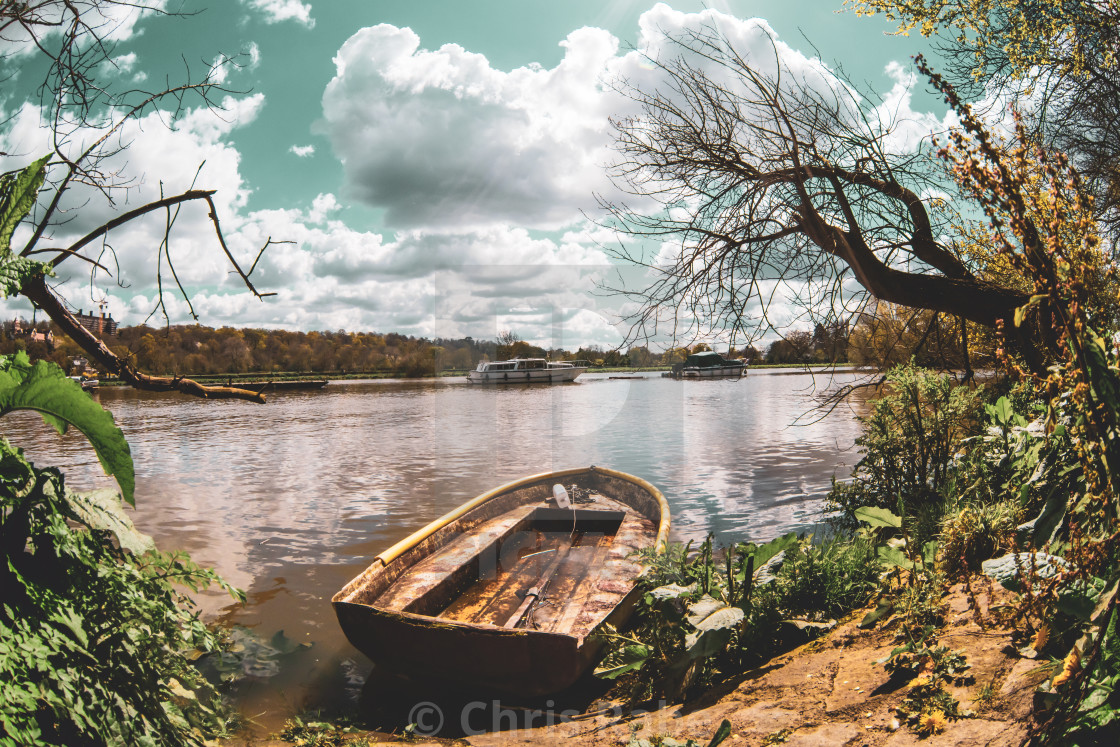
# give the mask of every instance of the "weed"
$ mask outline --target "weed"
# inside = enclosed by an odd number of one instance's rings
[[[977,712],[982,712],[990,710],[996,706],[999,700],[999,693],[994,681],[981,687],[973,701]]]
[[[279,739],[293,744],[299,747],[339,747],[344,744],[343,735],[332,725],[325,722],[305,721],[297,717],[286,721],[278,735]]]

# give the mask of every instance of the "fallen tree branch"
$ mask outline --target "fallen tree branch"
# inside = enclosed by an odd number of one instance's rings
[[[150,391],[175,391],[188,395],[211,399],[241,399],[264,404],[266,400],[263,394],[246,389],[222,386],[205,386],[185,377],[156,377],[141,373],[108,348],[103,341],[86,329],[63,304],[60,298],[49,289],[43,276],[38,276],[26,282],[19,292],[42,310],[101,367],[120,378],[134,388]]]

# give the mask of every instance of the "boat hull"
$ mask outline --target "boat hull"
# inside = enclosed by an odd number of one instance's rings
[[[738,366],[693,367],[685,368],[678,371],[674,371],[670,374],[672,378],[681,379],[714,378],[740,378],[745,375],[745,366]]]
[[[536,696],[557,692],[570,686],[592,666],[600,646],[594,634],[605,624],[619,625],[629,616],[638,597],[636,578],[641,569],[631,556],[636,546],[664,547],[669,525],[667,503],[657,490],[640,479],[599,467],[535,475],[486,493],[390,548],[331,599],[346,638],[380,667],[415,680],[445,682],[519,696]],[[604,545],[588,577],[592,581],[567,593],[556,586],[555,606],[560,607],[581,596],[585,600],[548,630],[441,618],[426,600],[438,595],[438,586],[462,586],[464,573],[449,570],[439,583],[430,581],[432,563],[448,569],[455,564],[476,574],[486,551],[510,542],[511,532],[487,535],[488,527],[499,525],[505,516],[526,516],[525,511],[544,511],[553,517],[559,509],[533,508],[552,493],[552,484],[559,482],[589,487],[635,509],[627,518],[615,518],[620,527],[609,548]],[[579,518],[608,513],[580,509]]]
[[[571,686],[593,665],[600,651],[596,641],[537,631],[470,628],[452,624],[442,625],[424,616],[385,612],[366,605],[335,602],[336,616],[350,643],[381,667],[414,680],[445,683],[504,694],[531,697],[559,692]],[[633,610],[636,595],[633,591],[604,621],[621,625]]]
[[[538,383],[561,383],[573,381],[587,369],[581,368],[556,368],[552,369],[537,369],[487,372],[483,371],[470,371],[467,377],[469,382],[473,384],[515,384]]]

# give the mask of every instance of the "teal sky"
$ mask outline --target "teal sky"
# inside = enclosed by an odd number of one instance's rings
[[[653,1],[569,0],[562,2],[539,0],[332,0],[309,3],[312,27],[292,20],[270,24],[240,3],[187,0],[181,8],[194,16],[177,20],[155,19],[144,25],[145,34],[125,46],[172,76],[183,70],[180,59],[166,54],[169,33],[188,61],[210,60],[220,53],[232,54],[257,44],[262,61],[259,67],[236,78],[239,87],[266,95],[267,107],[259,119],[230,137],[245,159],[242,171],[253,186],[252,207],[299,207],[321,192],[338,191],[341,180],[337,161],[330,153],[329,142],[315,132],[324,89],[335,73],[334,55],[348,37],[363,27],[385,24],[410,28],[419,35],[423,48],[434,49],[453,43],[486,56],[493,67],[506,71],[536,63],[550,69],[562,60],[561,41],[573,30],[587,26],[607,29],[626,47],[636,43],[639,16],[653,5]],[[854,82],[885,91],[893,84],[884,69],[890,60],[906,63],[915,53],[930,51],[922,37],[895,36],[896,25],[879,17],[859,18],[839,0],[724,0],[720,2],[671,2],[672,8],[690,13],[712,8],[743,18],[764,17],[785,42],[811,55],[814,47],[827,65],[843,69]],[[316,156],[301,161],[286,151],[292,144],[315,145]],[[373,216],[363,214],[359,221],[374,221]],[[928,100],[928,107],[938,109],[937,101]]]
[[[119,156],[120,178],[130,180],[129,207],[168,189],[185,188],[203,160],[199,184],[219,189],[223,223],[237,255],[250,261],[266,237],[293,242],[270,248],[253,279],[279,296],[261,304],[231,282],[202,217],[183,217],[172,251],[204,324],[312,329],[361,329],[423,335],[492,337],[502,328],[543,344],[618,344],[625,332],[617,321],[618,305],[591,298],[596,276],[610,268],[599,244],[611,240],[585,218],[596,194],[610,189],[601,176],[611,104],[601,81],[636,63],[626,52],[642,43],[641,22],[695,24],[706,7],[737,28],[758,17],[803,61],[813,58],[884,95],[904,90],[886,68],[929,48],[923,39],[889,35],[893,25],[879,18],[858,18],[838,2],[816,0],[676,2],[514,0],[167,0],[187,17],[144,17],[117,41],[115,85],[149,87],[183,78],[185,64],[197,79],[218,56],[244,53],[225,83],[233,93],[225,113],[191,112],[172,127],[150,118],[126,132],[127,157]],[[156,305],[153,239],[160,227],[140,224],[112,236],[122,282],[75,273],[59,288],[76,309],[104,298],[119,321],[139,324]],[[30,107],[0,131],[5,151],[29,158],[40,147]],[[944,106],[919,90],[901,103],[924,128],[944,115]],[[59,236],[105,221],[119,206],[90,205],[88,196],[74,195],[81,216]],[[3,94],[4,112],[19,112],[28,74]],[[164,298],[171,322],[189,321],[184,302]],[[335,63],[345,48],[345,71]]]

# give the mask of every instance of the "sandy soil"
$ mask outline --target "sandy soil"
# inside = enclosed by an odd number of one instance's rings
[[[890,631],[860,631],[856,626],[859,616],[838,626],[829,635],[778,657],[691,702],[628,715],[615,705],[564,719],[540,719],[547,725],[468,736],[459,740],[415,741],[411,744],[468,744],[474,747],[508,747],[515,745],[574,744],[618,747],[637,737],[656,742],[656,738],[692,739],[705,746],[724,718],[732,724],[732,736],[723,744],[738,747],[761,745],[901,747],[920,743],[929,747],[1021,744],[1026,736],[1034,689],[1043,677],[1036,661],[1020,658],[1006,630],[979,627],[960,587],[946,596],[949,612],[940,643],[966,652],[972,675],[970,683],[951,688],[964,710],[975,710],[975,716],[951,722],[943,732],[923,739],[904,725],[899,727],[894,710],[907,694],[908,682],[891,679],[881,663],[896,644]],[[978,601],[986,619],[989,605],[1009,601],[1005,591],[981,591]],[[389,735],[368,733],[346,737],[366,739],[371,744],[398,743]],[[278,745],[286,743],[266,741],[239,742],[243,745]],[[978,701],[981,690],[987,686],[994,697]]]

